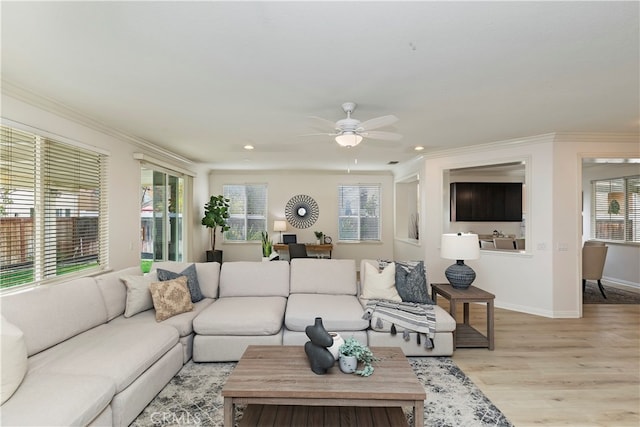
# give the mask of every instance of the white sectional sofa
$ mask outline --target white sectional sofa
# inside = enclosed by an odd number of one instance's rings
[[[347,337],[352,336],[372,346],[388,345],[401,346],[407,355],[449,355],[453,353],[452,332],[456,322],[443,310],[436,306],[436,328],[435,349],[428,349],[387,333],[388,329],[372,330],[369,321],[363,319],[365,301],[359,298],[355,261],[332,259],[296,259],[291,262],[236,262],[195,264],[203,299],[193,304],[193,309],[158,322],[152,308],[126,318],[127,290],[121,278],[128,275],[141,275],[139,266],[90,278],[81,278],[3,296],[0,300],[3,318],[22,331],[27,356],[26,375],[11,397],[0,408],[0,425],[33,426],[128,425],[192,356],[195,362],[234,361],[239,359],[248,345],[301,345],[308,340],[303,329],[318,317],[322,317],[326,328]],[[153,267],[180,273],[192,263],[158,262]]]

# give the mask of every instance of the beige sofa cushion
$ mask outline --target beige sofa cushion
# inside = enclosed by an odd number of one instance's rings
[[[289,294],[289,263],[284,261],[262,262],[253,262],[238,261],[223,263],[220,274],[220,298],[229,297],[270,296],[278,296],[287,297]]]
[[[110,378],[116,386],[116,391],[121,392],[173,347],[178,343],[179,337],[176,328],[155,323],[151,324],[140,322],[124,322],[103,324],[63,342],[43,352],[31,357],[29,361],[29,372],[37,372],[80,375],[99,375]]]
[[[234,335],[241,336],[264,335],[273,335],[278,333],[282,327],[287,299],[279,296],[272,297],[231,297],[218,299],[194,319],[193,326],[197,335]]]
[[[174,327],[178,332],[180,337],[185,337],[191,335],[193,332],[193,319],[208,306],[212,304],[214,300],[209,298],[206,298],[194,304],[193,303],[194,309],[191,311],[179,314],[169,318],[161,322],[162,325],[166,325]],[[148,310],[128,318],[121,316],[111,321],[110,324],[128,324],[131,322],[140,322],[153,324],[157,323],[154,310]]]
[[[356,265],[355,260],[345,259],[324,259],[300,258],[291,261],[290,290],[291,294],[295,293],[349,295],[356,295],[357,291]]]
[[[315,317],[322,317],[325,328],[329,331],[357,331],[366,329],[369,325],[369,321],[362,319],[364,312],[363,307],[355,296],[347,295],[298,294],[291,294],[287,302],[287,307],[285,317],[285,324],[286,328],[292,331],[304,331],[307,325],[313,325]]]
[[[19,387],[27,371],[27,351],[23,332],[18,328],[6,320],[4,316],[0,316],[1,320],[0,330],[1,342],[0,340],[1,382],[1,390],[0,395],[2,404],[8,400]]]
[[[27,351],[30,356],[83,332],[107,322],[107,311],[102,295],[93,278],[86,277],[72,280],[67,282],[49,285],[43,285],[23,292],[3,296],[0,300],[3,315],[24,333]],[[120,284],[123,290],[125,285]]]
[[[7,426],[86,426],[108,406],[115,393],[115,387],[113,381],[105,376],[50,373],[39,372],[35,373],[30,372],[12,398],[2,405],[0,413],[0,425]]]

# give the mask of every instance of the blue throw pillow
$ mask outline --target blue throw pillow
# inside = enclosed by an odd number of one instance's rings
[[[396,261],[396,274],[395,278],[397,291],[403,302],[410,302],[424,304],[434,304],[433,300],[428,295],[424,265],[423,261]]]
[[[187,276],[187,285],[189,289],[191,295],[191,299],[192,303],[194,303],[202,300],[204,297],[201,292],[197,275],[195,264],[191,264],[191,265],[181,272],[177,273],[170,271],[161,269],[157,269],[158,280],[163,281],[172,280],[182,276]]]

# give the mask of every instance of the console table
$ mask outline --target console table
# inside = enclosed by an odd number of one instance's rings
[[[494,301],[495,297],[493,294],[472,286],[466,289],[461,289],[455,288],[448,284],[431,284],[433,302],[437,302],[437,294],[441,295],[449,301],[449,313],[456,320],[456,309],[457,303],[463,303],[463,323],[457,323],[456,328],[453,334],[454,344],[454,348],[464,348],[486,347],[490,350],[494,350]],[[487,332],[486,336],[470,325],[469,316],[469,303],[476,303],[474,302],[486,303],[487,319]]]
[[[305,244],[307,252],[315,252],[328,253],[330,259],[332,255],[333,244]],[[288,244],[277,244],[273,245],[274,250],[279,251],[277,252],[283,251],[288,252]]]

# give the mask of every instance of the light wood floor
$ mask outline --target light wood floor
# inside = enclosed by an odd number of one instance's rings
[[[551,319],[499,309],[495,309],[495,352],[484,349],[457,349],[453,357],[455,362],[516,426],[640,426],[640,305],[584,305],[583,319]],[[471,306],[472,322],[484,331],[484,304]],[[438,302],[448,310],[448,301]]]

